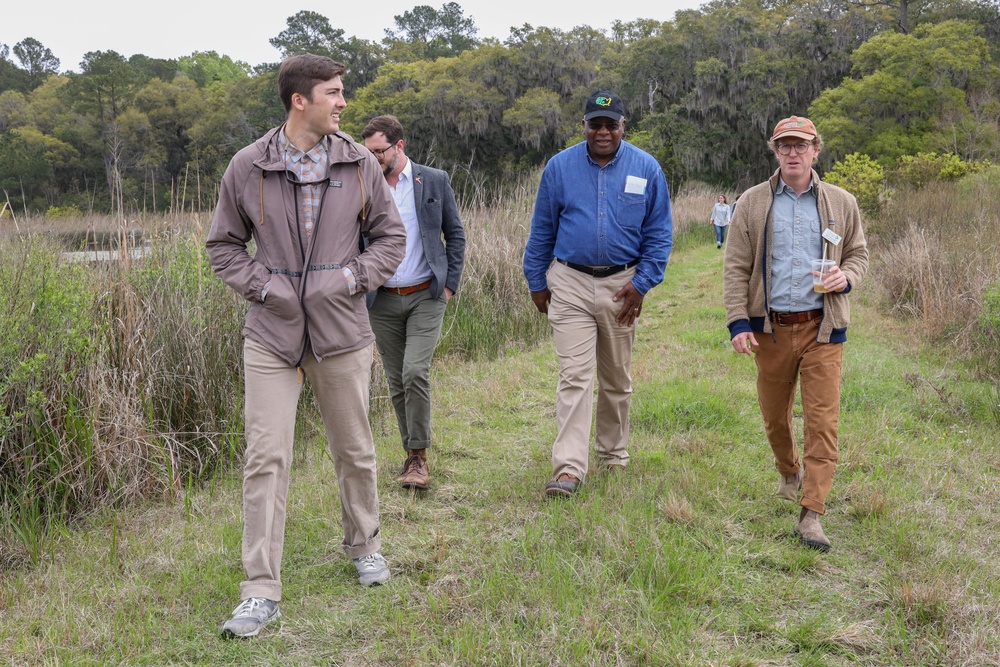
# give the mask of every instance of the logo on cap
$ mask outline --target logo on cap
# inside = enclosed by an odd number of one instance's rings
[[[594,103],[599,106],[605,107],[609,107],[612,103],[612,99],[610,97],[600,96],[594,99]]]

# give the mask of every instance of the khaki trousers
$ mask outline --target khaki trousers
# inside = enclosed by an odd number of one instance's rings
[[[560,368],[556,403],[557,433],[552,452],[553,476],[569,473],[583,480],[588,470],[588,456],[593,409],[594,369],[596,360],[598,388],[596,420],[596,447],[598,460],[607,465],[626,465],[630,457],[626,449],[629,432],[629,412],[632,389],[630,367],[635,332],[634,326],[620,326],[614,321],[622,303],[612,301],[613,296],[634,276],[634,267],[606,278],[595,278],[554,261],[547,274],[551,298],[548,310],[548,319],[553,330],[555,346]]]
[[[284,538],[285,516],[297,405],[302,388],[297,369],[290,366],[263,346],[247,338],[244,343],[246,447],[243,488],[243,563],[246,579],[240,586],[241,599],[261,597],[276,601],[281,599],[280,572]],[[320,362],[307,353],[301,368],[311,386],[322,416],[339,484],[344,551],[353,558],[369,555],[381,548],[374,443],[368,420],[369,387],[372,358],[372,345],[360,350],[327,358]]]
[[[820,343],[816,341],[821,319],[782,327],[774,323],[774,338],[764,332],[756,334],[759,346],[755,353],[758,398],[768,439],[774,456],[776,468],[783,477],[798,473],[800,464],[793,426],[793,409],[797,379],[801,379],[801,398],[804,423],[803,463],[805,468],[800,505],[821,514],[825,513],[825,501],[831,488],[838,460],[838,422],[839,418],[843,347],[840,343]]]

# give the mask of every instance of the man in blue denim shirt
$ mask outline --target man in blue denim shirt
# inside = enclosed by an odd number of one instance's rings
[[[672,224],[669,194],[661,167],[652,156],[622,140],[626,123],[621,99],[611,91],[599,90],[588,98],[583,119],[584,141],[560,152],[549,161],[541,178],[524,259],[524,271],[535,307],[549,317],[560,365],[556,412],[558,432],[553,447],[553,478],[544,488],[547,497],[569,496],[576,492],[587,474],[595,361],[599,386],[596,431],[597,460],[611,472],[626,467],[631,388],[630,366],[635,328],[646,292],[662,281],[672,243]]]

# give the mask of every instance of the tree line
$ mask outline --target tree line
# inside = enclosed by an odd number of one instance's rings
[[[319,12],[301,11],[287,19],[285,28],[269,41],[284,56],[307,52],[328,55],[350,67],[345,80],[349,101],[341,128],[357,137],[369,117],[394,113],[407,128],[408,152],[418,160],[451,170],[458,184],[498,183],[539,165],[558,150],[582,138],[580,119],[584,100],[597,86],[618,90],[628,109],[627,138],[659,159],[673,190],[692,179],[737,189],[763,179],[773,167],[764,142],[778,118],[805,113],[816,121],[826,142],[820,167],[829,168],[849,156],[864,155],[883,169],[892,169],[906,156],[945,153],[966,161],[998,161],[1000,150],[1000,0],[714,0],[695,10],[679,11],[672,21],[617,21],[608,32],[582,25],[567,31],[524,24],[503,40],[478,38],[474,21],[453,1],[436,9],[422,4],[396,17],[380,43],[346,35]],[[285,118],[276,90],[277,63],[250,65],[216,52],[197,52],[171,60],[97,50],[85,54],[77,72],[64,72],[50,50],[31,37],[11,47],[0,43],[0,199],[18,213],[113,212],[124,214],[212,209],[219,179],[233,153]]]

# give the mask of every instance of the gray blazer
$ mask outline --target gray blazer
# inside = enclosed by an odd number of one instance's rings
[[[464,265],[465,235],[448,172],[411,162],[413,177],[413,190],[417,217],[425,256],[433,273],[432,283],[430,289],[432,297],[436,299],[440,297],[445,287],[457,292]],[[372,306],[377,296],[377,290],[367,294],[368,308]]]

